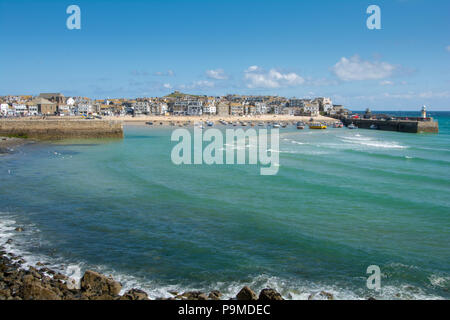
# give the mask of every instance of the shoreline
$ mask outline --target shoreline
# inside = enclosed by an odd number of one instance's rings
[[[47,267],[48,263],[37,262],[35,266],[29,266],[25,268],[21,265],[25,262],[22,257],[11,252],[7,252],[2,244],[0,248],[0,300],[100,300],[151,300],[145,291],[134,288],[124,291],[121,283],[106,275],[87,269],[79,281]],[[153,300],[175,300],[182,301],[205,300],[225,300],[223,294],[218,290],[213,290],[209,292],[195,291],[188,291],[184,292],[170,291],[171,297],[160,297]],[[259,295],[245,285],[231,300],[248,301],[264,301],[285,300],[276,290],[268,288],[262,289]],[[330,300],[334,299],[332,293],[323,292],[318,293],[320,297]],[[18,227],[14,231],[23,232],[22,228]],[[11,243],[13,239],[8,239],[7,243]]]

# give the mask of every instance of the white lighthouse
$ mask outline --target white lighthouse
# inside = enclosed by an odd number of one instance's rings
[[[422,108],[421,115],[422,113],[422,118],[427,118],[426,106],[424,105]]]

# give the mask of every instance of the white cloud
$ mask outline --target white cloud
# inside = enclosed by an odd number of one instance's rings
[[[212,79],[219,80],[224,80],[228,79],[228,77],[225,73],[223,69],[217,69],[215,70],[207,70],[206,73],[207,76]]]
[[[163,88],[168,89],[172,89],[172,87],[169,83],[165,83],[164,85],[163,83]]]
[[[152,75],[157,76],[173,76],[175,75],[174,71],[170,70],[169,70],[165,72],[156,72]]]
[[[305,79],[293,72],[289,73],[283,73],[275,69],[271,69],[270,71],[266,71],[258,66],[250,66],[245,72],[245,79],[247,82],[247,88],[273,88],[288,87],[300,85],[304,83]]]
[[[389,93],[385,93],[383,96],[387,98],[404,99],[417,99],[421,98],[422,99],[443,98],[449,98],[450,96],[450,92],[448,91],[428,91],[424,92],[421,92],[417,93],[413,92],[401,93],[395,93],[393,94]]]
[[[200,81],[195,81],[190,84],[186,85],[187,84],[182,84],[178,87],[181,89],[202,89],[211,88],[215,87],[215,83],[211,81],[205,80],[198,80]]]
[[[381,62],[375,61],[376,62],[364,61],[357,55],[350,58],[342,57],[341,60],[332,67],[332,70],[338,78],[344,81],[375,80],[383,79],[392,76],[393,72],[396,70],[396,66],[390,64],[385,62]]]
[[[380,85],[385,86],[392,85],[395,83],[392,81],[388,80],[384,80],[380,82]]]

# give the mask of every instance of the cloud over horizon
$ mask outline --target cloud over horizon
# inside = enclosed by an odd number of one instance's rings
[[[273,68],[267,71],[257,66],[251,66],[244,71],[244,78],[247,84],[247,88],[277,88],[297,86],[305,83],[305,79],[297,74],[293,72],[287,73],[283,73]]]
[[[223,69],[217,69],[213,70],[208,70],[205,72],[208,78],[216,80],[224,80],[228,79],[228,77],[225,73]]]
[[[372,62],[363,60],[357,55],[352,56],[354,57],[349,58],[343,57],[332,67],[332,71],[340,80],[347,81],[377,80],[385,79],[392,76],[397,67],[393,65],[386,62],[382,62],[378,61]]]

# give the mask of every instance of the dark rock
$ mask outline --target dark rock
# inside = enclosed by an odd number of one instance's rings
[[[0,300],[7,300],[10,296],[11,298],[11,293],[9,289],[1,289],[0,292]]]
[[[45,264],[41,262],[37,262],[36,265],[37,266],[44,266]]]
[[[366,300],[378,300],[373,297],[370,297]]]
[[[213,290],[213,291],[209,293],[208,298],[211,300],[220,300],[221,296],[222,296],[221,292],[220,292],[217,290]]]
[[[325,300],[323,299],[330,300],[334,300],[334,298],[333,294],[323,291],[319,292],[321,293],[315,294],[311,294],[308,298],[308,300]]]
[[[8,239],[6,242],[6,244],[10,244],[14,241],[12,239]]]
[[[251,290],[248,286],[244,286],[237,295],[236,298],[238,300],[257,300],[257,297],[255,292]]]
[[[203,293],[198,291],[195,291],[191,292],[186,292],[181,295],[183,297],[187,300],[207,300],[207,298],[206,294]]]
[[[62,274],[58,273],[54,275],[53,274],[53,279],[56,280],[67,280],[68,278],[68,277]]]
[[[16,229],[15,227],[15,231],[18,232],[22,232],[25,230],[21,227],[17,227]]]
[[[177,291],[170,291],[168,292],[174,296],[176,296],[180,293]]]
[[[81,289],[86,295],[103,296],[105,295],[116,296],[118,295],[122,287],[120,283],[115,281],[111,278],[109,278],[96,272],[87,270],[81,280]]]
[[[61,298],[57,293],[50,289],[42,286],[39,282],[33,279],[34,280],[27,281],[23,288],[23,299],[28,300],[61,300]]]
[[[260,292],[259,299],[260,300],[284,300],[281,295],[276,290],[272,289],[264,289]]]
[[[120,296],[120,300],[149,300],[148,296],[144,291],[137,289],[132,289],[128,291],[121,297]]]

